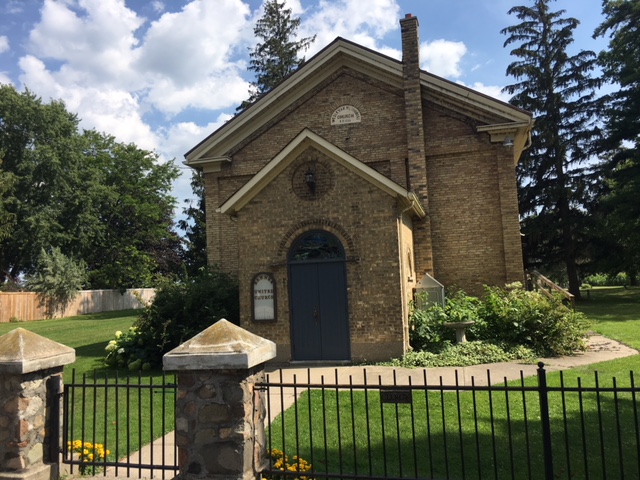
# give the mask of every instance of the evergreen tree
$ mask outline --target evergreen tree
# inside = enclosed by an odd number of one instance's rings
[[[588,213],[593,197],[593,174],[583,163],[592,155],[598,130],[595,123],[598,104],[596,93],[601,81],[591,75],[596,65],[596,54],[591,51],[583,51],[571,56],[568,51],[573,41],[573,32],[580,22],[574,18],[564,17],[565,10],[553,12],[549,9],[550,0],[535,0],[532,6],[515,6],[508,11],[522,22],[504,29],[500,32],[508,36],[504,46],[515,45],[511,54],[519,59],[508,65],[507,73],[518,81],[504,88],[512,96],[511,103],[532,112],[536,116],[531,148],[525,151],[518,168],[520,210],[525,236],[525,251],[528,267],[537,266],[549,272],[565,271],[571,293],[579,297],[579,279],[578,264]]]
[[[608,160],[601,165],[610,191],[603,199],[604,241],[613,242],[618,250],[617,261],[606,260],[612,270],[626,271],[635,285],[640,269],[640,0],[604,0],[603,5],[604,22],[596,29],[594,36],[610,35],[608,49],[600,53],[599,60],[605,80],[615,85],[614,91],[606,96],[605,132],[599,145]]]
[[[182,219],[178,221],[178,227],[185,232],[186,247],[184,251],[184,262],[187,272],[191,276],[196,276],[207,264],[206,218],[204,176],[201,171],[194,170],[192,173],[191,186],[196,199],[195,203],[190,199],[185,200],[186,207],[182,210],[187,219]]]
[[[250,63],[249,70],[255,72],[257,78],[251,83],[249,100],[245,101],[237,108],[241,112],[263,95],[271,90],[297,69],[304,63],[304,57],[299,57],[300,53],[306,51],[315,39],[315,35],[296,40],[296,33],[301,20],[292,16],[292,10],[285,7],[285,1],[267,0],[264,4],[264,15],[258,20],[254,30],[255,37],[260,40],[250,54]]]

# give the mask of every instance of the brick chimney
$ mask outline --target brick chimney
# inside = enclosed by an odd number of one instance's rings
[[[422,98],[420,81],[419,28],[418,18],[408,13],[404,18],[400,20],[402,39],[403,82],[405,111],[405,123],[407,139],[407,178],[409,182],[407,188],[416,194],[427,214],[425,219],[418,221],[414,221],[414,248],[417,271],[433,273],[433,257],[430,224],[427,173]]]

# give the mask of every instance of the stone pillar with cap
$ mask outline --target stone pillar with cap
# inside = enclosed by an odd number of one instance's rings
[[[75,362],[75,350],[48,339],[22,328],[17,328],[0,337],[0,480],[50,480],[59,478],[60,406],[60,393],[62,389],[62,374],[63,366]]]
[[[265,415],[264,393],[255,389],[255,385],[264,379],[264,363],[276,356],[276,345],[223,319],[163,356],[164,369],[178,372],[178,392],[176,412],[176,444],[178,449],[179,479],[257,479],[266,461],[266,449],[264,425]]]

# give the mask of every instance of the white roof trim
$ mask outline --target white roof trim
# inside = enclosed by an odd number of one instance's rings
[[[312,146],[346,168],[355,173],[387,193],[397,198],[417,216],[423,218],[425,213],[416,196],[380,173],[308,129],[304,129],[282,150],[242,187],[218,208],[217,212],[232,215],[236,213],[254,197],[292,162],[296,157],[310,146]]]

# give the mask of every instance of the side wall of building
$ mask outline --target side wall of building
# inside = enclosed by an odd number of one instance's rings
[[[510,282],[523,280],[523,271],[515,173],[511,148],[491,143],[488,134],[477,133],[473,124],[460,119],[439,108],[425,104],[425,132],[429,186],[429,210],[433,243],[434,277],[447,287],[458,286],[473,294],[481,294],[483,285],[503,285]]]

